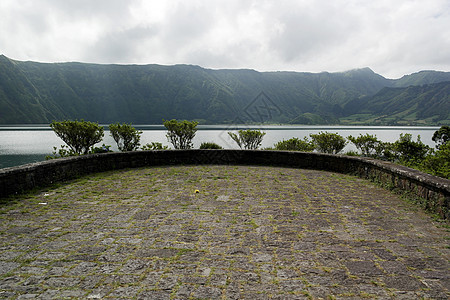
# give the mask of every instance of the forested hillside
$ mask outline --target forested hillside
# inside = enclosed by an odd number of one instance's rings
[[[436,125],[449,123],[449,83],[435,84],[441,82],[450,81],[450,73],[429,71],[424,71],[395,80],[386,79],[367,68],[338,73],[262,72],[250,70],[212,70],[190,65],[163,66],[159,65],[107,65],[76,63],[42,63],[15,61],[0,55],[0,124],[48,123],[54,120],[81,119],[102,123],[125,122],[136,124],[161,124],[163,119],[179,119],[198,120],[203,124],[254,122],[305,124],[420,124]]]
[[[439,83],[405,87],[403,88],[384,88],[374,95],[360,98],[349,102],[344,106],[344,110],[348,117],[341,118],[341,122],[348,122],[354,124],[376,124],[393,125],[406,124],[410,125],[431,124],[437,124],[441,125],[450,124],[450,81]]]

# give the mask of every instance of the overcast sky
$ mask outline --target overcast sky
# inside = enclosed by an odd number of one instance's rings
[[[263,71],[337,72],[356,68],[369,67],[387,78],[395,78],[422,70],[450,71],[450,0],[253,0],[33,0],[0,0],[0,53],[17,60],[30,60],[44,62],[57,62],[74,61],[98,63],[139,64],[193,64],[208,68],[247,68]]]

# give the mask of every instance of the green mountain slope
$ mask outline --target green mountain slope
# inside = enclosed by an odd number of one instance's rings
[[[42,105],[43,101],[38,90],[34,86],[32,82],[28,80],[26,76],[14,62],[0,57],[1,62],[0,77],[0,117],[1,123],[38,123],[52,117],[51,112],[46,110]]]
[[[426,71],[422,71],[408,75],[406,75],[399,79],[394,81],[393,84],[394,87],[406,87],[414,85],[420,85],[438,83],[443,82],[450,81],[450,72]]]
[[[438,83],[418,86],[411,86],[403,88],[384,88],[373,96],[365,97],[348,102],[343,109],[348,115],[341,121],[351,123],[390,125],[421,125],[428,124],[443,125],[450,124],[450,81]]]
[[[37,123],[48,123],[53,120],[74,119],[83,119],[100,123],[129,122],[136,124],[161,124],[162,119],[196,119],[204,123],[224,123],[259,122],[306,124],[338,124],[340,118],[359,112],[348,103],[356,103],[359,108],[367,110],[358,100],[375,94],[385,87],[393,87],[413,82],[440,80],[450,73],[444,73],[436,76],[420,74],[423,79],[410,77],[394,80],[386,79],[367,68],[338,73],[260,72],[249,70],[212,70],[190,65],[163,66],[159,65],[107,65],[76,63],[42,63],[15,61],[0,55],[0,124]]]

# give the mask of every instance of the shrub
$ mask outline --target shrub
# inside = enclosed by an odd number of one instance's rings
[[[240,130],[239,129],[238,134],[236,134],[232,132],[228,132],[228,135],[237,143],[240,148],[249,149],[256,149],[261,146],[262,140],[263,138],[266,133],[262,132],[259,130]]]
[[[167,128],[168,132],[166,136],[169,142],[171,142],[175,149],[191,149],[193,145],[192,140],[195,136],[197,129],[198,122],[192,121],[182,120],[184,121],[178,121],[173,119],[169,121],[165,120],[163,124]]]
[[[47,160],[59,158],[74,156],[79,155],[76,153],[66,145],[61,145],[59,150],[57,146],[53,147],[52,155],[48,155],[44,158]]]
[[[344,155],[351,156],[359,156],[359,153],[355,151],[350,150],[350,151],[345,152]]]
[[[141,150],[147,151],[148,150],[167,150],[168,148],[168,146],[163,146],[162,143],[158,142],[152,142],[151,144],[147,143],[147,144],[141,147]]]
[[[377,156],[381,149],[380,146],[382,142],[378,140],[376,136],[371,135],[367,134],[364,135],[360,134],[357,138],[350,136],[349,135],[348,140],[352,142],[361,153],[363,156],[372,157]]]
[[[440,129],[433,133],[432,140],[437,144],[436,147],[438,149],[443,145],[447,143],[450,139],[450,126],[443,125]]]
[[[420,134],[417,138],[417,141],[413,142],[411,134],[400,134],[400,139],[393,143],[394,154],[400,162],[408,165],[412,165],[417,164],[424,160],[426,156],[430,153],[431,149],[430,147],[422,143],[420,139]]]
[[[200,145],[199,149],[222,149],[224,148],[219,145],[213,142],[204,142]]]
[[[71,151],[76,154],[88,154],[90,148],[97,143],[101,141],[104,135],[103,128],[96,123],[84,121],[70,121],[66,120],[61,122],[53,121],[50,126],[58,137],[59,137],[69,146]]]
[[[135,151],[139,147],[140,143],[140,136],[142,133],[142,131],[139,131],[129,124],[121,124],[118,123],[109,125],[110,134],[113,138],[117,144],[119,151]]]
[[[112,146],[103,144],[101,147],[92,147],[89,152],[90,153],[94,154],[95,153],[103,153],[114,152],[109,148]]]
[[[379,159],[391,161],[395,161],[397,156],[397,152],[395,150],[394,144],[389,142],[380,142],[375,148],[375,153],[374,157]]]
[[[345,138],[336,133],[320,132],[317,134],[310,134],[311,138],[316,150],[320,152],[325,153],[336,154],[342,151],[345,146],[346,146],[347,142]]]
[[[309,152],[313,151],[315,147],[314,146],[306,137],[302,140],[294,137],[288,140],[285,140],[278,142],[274,145],[274,149],[276,150],[280,150],[297,151]]]
[[[426,157],[422,164],[422,169],[427,172],[431,174],[445,178],[450,179],[450,143],[446,142],[448,143],[441,144],[438,151],[433,154]]]

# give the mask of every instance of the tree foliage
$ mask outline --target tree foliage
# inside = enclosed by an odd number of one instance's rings
[[[394,152],[396,157],[399,161],[409,165],[413,164],[417,164],[424,160],[426,156],[431,152],[431,148],[423,143],[420,138],[420,135],[418,136],[416,141],[413,141],[411,134],[400,134],[400,138],[392,144]]]
[[[348,140],[349,140],[355,145],[358,150],[360,150],[363,156],[370,157],[376,156],[379,153],[380,149],[380,145],[383,143],[379,140],[378,140],[376,136],[367,134],[363,135],[361,133],[358,137],[348,136]]]
[[[431,174],[445,178],[450,179],[450,143],[443,143],[439,148],[439,150],[432,154],[427,156],[421,165],[423,170]]]
[[[311,138],[316,150],[323,153],[337,154],[343,150],[347,143],[345,138],[336,133],[322,132],[317,133],[319,134],[310,134]]]
[[[297,151],[310,152],[314,150],[315,148],[314,144],[306,137],[302,140],[298,138],[295,137],[288,140],[285,140],[277,142],[274,146],[275,150],[280,150]]]
[[[184,121],[178,121],[174,119],[169,121],[165,120],[163,124],[167,128],[168,132],[167,132],[166,136],[169,142],[171,142],[175,149],[190,149],[193,147],[192,140],[195,136],[197,129],[198,122],[192,121],[182,120]]]
[[[117,144],[119,151],[134,151],[139,148],[140,142],[140,137],[143,131],[139,131],[129,124],[121,124],[118,123],[114,124],[109,125],[110,134],[113,138]]]
[[[259,130],[252,130],[248,129],[250,130],[240,130],[239,129],[238,134],[232,132],[228,132],[228,134],[238,145],[241,149],[247,149],[251,150],[258,149],[260,146],[262,142],[263,138],[266,133]]]
[[[78,121],[71,121],[67,120],[62,122],[53,121],[50,126],[58,137],[62,139],[70,148],[74,153],[79,154],[88,154],[90,148],[97,143],[101,141],[104,135],[104,130],[96,123],[85,121],[84,120]]]
[[[434,133],[432,137],[432,140],[437,144],[436,147],[438,149],[443,145],[447,143],[450,139],[450,126],[444,125],[445,126],[441,126],[441,128],[435,132]]]

